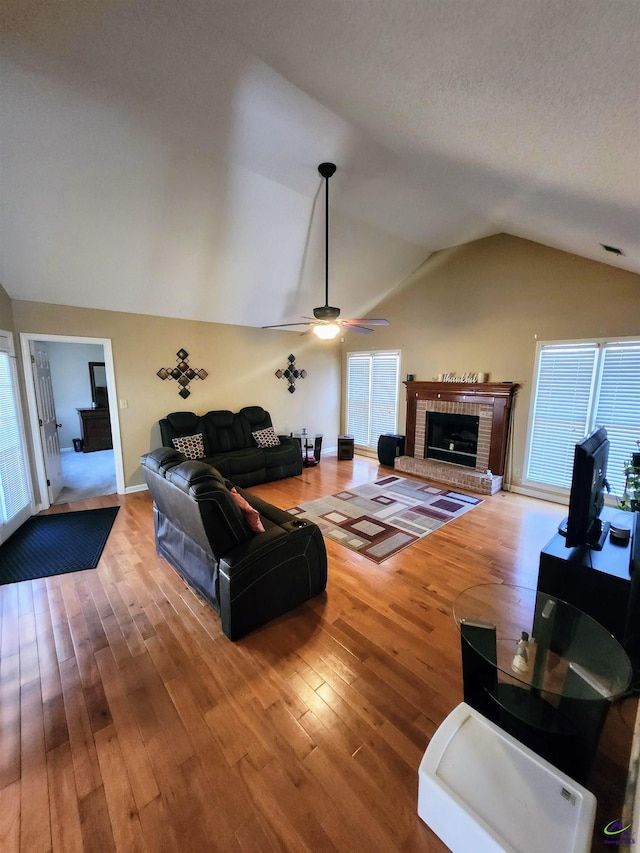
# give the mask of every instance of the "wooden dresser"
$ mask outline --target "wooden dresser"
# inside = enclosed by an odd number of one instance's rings
[[[109,408],[88,408],[86,409],[77,409],[79,416],[83,452],[90,452],[112,448],[112,437],[111,433]]]

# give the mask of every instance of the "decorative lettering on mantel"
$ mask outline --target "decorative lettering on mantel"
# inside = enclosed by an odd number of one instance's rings
[[[432,381],[445,382],[468,383],[475,383],[475,384],[487,382],[489,374],[485,373],[465,373],[460,376],[457,376],[453,373],[444,373],[439,375]]]

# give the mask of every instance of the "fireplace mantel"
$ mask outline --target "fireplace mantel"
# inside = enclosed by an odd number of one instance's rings
[[[411,381],[405,382],[407,397],[406,430],[406,439],[405,454],[410,457],[415,457],[416,416],[419,401],[433,401],[443,403],[461,403],[489,405],[492,413],[488,468],[495,474],[502,476],[504,472],[509,421],[513,398],[519,386],[517,383],[496,383],[430,382]]]

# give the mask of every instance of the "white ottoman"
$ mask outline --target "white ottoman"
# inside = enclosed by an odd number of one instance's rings
[[[594,795],[466,704],[461,702],[444,720],[432,738],[421,762],[418,773],[418,815],[441,839],[453,853],[548,853],[553,850],[568,853],[590,853],[596,806]]]

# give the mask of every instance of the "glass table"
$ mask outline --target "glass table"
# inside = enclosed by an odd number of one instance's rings
[[[322,447],[323,434],[315,434],[313,437],[307,433],[307,429],[303,429],[301,433],[297,434],[292,434],[292,437],[299,443],[303,459],[303,463],[304,467],[311,467],[319,464]]]
[[[548,594],[519,586],[492,583],[474,586],[461,593],[454,602],[453,614],[460,631],[465,701],[578,781],[584,782],[588,775],[611,701],[627,691],[632,678],[631,662],[623,647],[603,626],[577,608]]]

